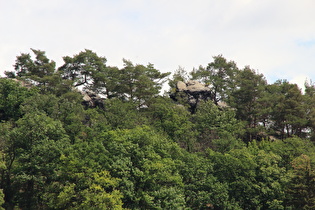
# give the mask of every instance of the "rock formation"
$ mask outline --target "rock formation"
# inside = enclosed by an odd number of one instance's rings
[[[83,97],[82,98],[82,105],[83,105],[87,108],[94,108],[98,107],[104,109],[104,99],[100,97],[100,96],[95,93],[91,91],[80,91]]]
[[[223,101],[219,101],[217,102],[213,93],[211,89],[207,86],[195,80],[191,80],[186,82],[186,83],[182,81],[178,81],[176,85],[176,90],[175,92],[170,94],[170,97],[175,101],[179,101],[184,102],[189,104],[190,108],[189,108],[192,113],[195,113],[197,106],[200,101],[205,101],[210,100],[214,102],[220,109],[231,108]]]
[[[187,102],[190,106],[190,110],[193,114],[195,112],[198,102],[202,100],[213,100],[214,98],[213,94],[210,88],[199,82],[194,80],[191,80],[185,83],[181,81],[178,81],[176,87],[176,92],[169,95],[174,101],[183,100]]]

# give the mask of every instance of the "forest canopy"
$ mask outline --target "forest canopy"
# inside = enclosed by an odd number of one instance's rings
[[[248,66],[241,68],[221,55],[215,56],[204,66],[200,66],[188,72],[180,68],[172,72],[163,72],[155,68],[153,64],[137,64],[124,59],[122,68],[108,65],[106,59],[91,50],[85,50],[75,55],[63,57],[63,64],[59,67],[40,50],[31,49],[31,53],[23,53],[17,56],[13,70],[5,72],[5,77],[0,78],[0,184],[0,205],[5,209],[210,209],[315,209],[315,203],[315,105],[315,85],[311,82],[305,82],[305,92],[297,85],[282,79],[269,84],[263,75]],[[167,91],[161,91],[168,86]]]

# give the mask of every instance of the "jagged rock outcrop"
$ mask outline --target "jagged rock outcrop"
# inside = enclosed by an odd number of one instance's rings
[[[207,86],[195,80],[191,80],[186,82],[186,83],[182,81],[178,81],[176,85],[176,90],[175,92],[170,94],[170,97],[175,101],[180,101],[188,103],[190,106],[190,112],[195,113],[197,106],[200,101],[205,101],[209,100],[213,101],[220,109],[230,108],[229,107],[225,102],[221,101],[216,101],[213,93],[211,89]]]
[[[95,93],[91,91],[80,91],[83,97],[81,98],[83,99],[82,104],[83,105],[87,108],[94,108],[98,107],[104,109],[104,99],[100,97],[100,96]]]
[[[195,112],[198,102],[202,100],[212,100],[214,99],[213,94],[210,88],[199,82],[195,80],[191,80],[185,83],[181,81],[178,81],[176,87],[176,92],[169,95],[174,101],[183,100],[187,102],[190,106],[190,110],[193,114]]]
[[[180,91],[187,91],[187,87],[186,83],[182,82],[183,81],[178,81],[177,84],[177,90]]]
[[[206,85],[202,84],[199,82],[195,80],[191,80],[186,83],[187,91],[192,92],[190,93],[199,92],[211,92],[210,88],[205,86]]]

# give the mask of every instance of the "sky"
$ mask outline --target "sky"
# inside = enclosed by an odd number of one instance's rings
[[[162,72],[173,72],[180,67],[189,72],[201,65],[204,66],[213,61],[213,56],[221,55],[230,61],[234,61],[240,69],[249,66],[266,77],[268,83],[272,83],[279,79],[284,79],[297,84],[302,88],[306,80],[315,82],[315,0],[172,0],[23,0],[0,0],[0,75],[5,71],[12,71],[16,57],[22,53],[31,53],[31,48],[45,51],[48,58],[55,61],[59,67],[63,64],[62,56],[72,56],[86,49],[90,49],[99,55],[107,58],[107,65],[122,67],[124,58],[136,64],[146,64],[151,63]]]

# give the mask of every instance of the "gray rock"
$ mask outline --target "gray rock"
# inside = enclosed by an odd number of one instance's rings
[[[193,80],[191,80],[187,82],[187,90],[192,92],[199,91],[210,91],[210,88],[206,87],[205,85],[200,83],[200,82]]]
[[[100,96],[95,93],[91,91],[80,91],[80,92],[82,95],[83,96],[82,99],[83,100],[82,103],[86,108],[94,108],[98,107],[104,109],[104,99],[100,97]]]
[[[216,104],[220,107],[223,108],[228,108],[229,107],[226,102],[220,101]]]
[[[181,81],[178,81],[177,84],[177,90],[180,91],[186,91],[187,89],[187,87],[185,83]]]
[[[83,100],[88,102],[92,100],[92,99],[89,95],[85,93],[83,96]]]
[[[170,96],[173,100],[177,101],[180,98],[185,100],[190,106],[190,110],[193,114],[194,113],[199,102],[203,100],[205,101],[208,100],[213,100],[213,94],[210,88],[206,86],[198,81],[194,80],[191,80],[185,83],[181,81],[177,82],[177,87],[176,92],[171,94]]]

